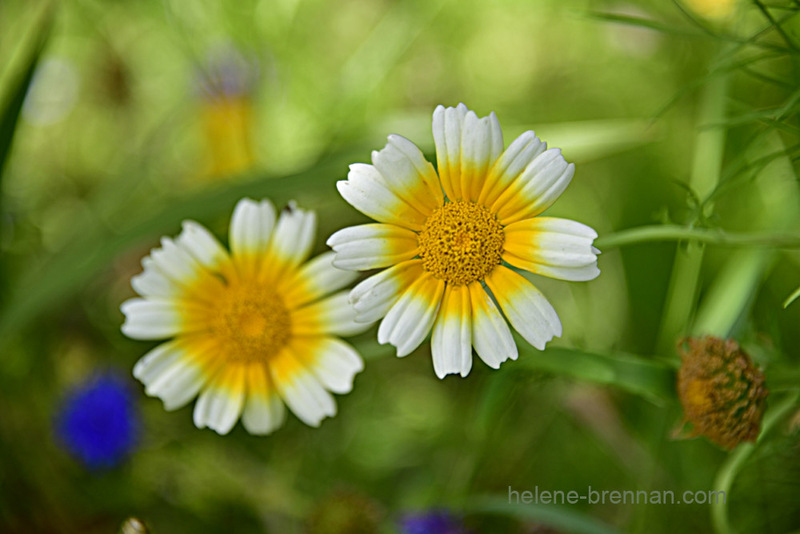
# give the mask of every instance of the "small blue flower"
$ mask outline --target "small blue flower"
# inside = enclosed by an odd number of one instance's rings
[[[91,378],[76,388],[66,397],[56,417],[56,431],[60,442],[69,453],[90,469],[101,469],[115,466],[131,452],[136,444],[139,428],[139,413],[129,387],[124,379],[111,373],[104,373]]]
[[[407,515],[401,520],[400,525],[402,534],[468,534],[464,528],[460,520],[445,510],[434,510],[426,513]]]

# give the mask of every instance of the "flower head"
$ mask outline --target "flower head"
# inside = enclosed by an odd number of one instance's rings
[[[686,420],[692,424],[695,435],[704,435],[725,449],[731,449],[743,441],[753,442],[757,439],[768,393],[764,383],[764,374],[753,365],[748,355],[732,340],[710,337],[689,338],[680,346],[682,361],[677,380],[678,395],[684,410]]]
[[[334,292],[351,283],[355,275],[332,266],[333,253],[323,254],[304,264],[313,244],[316,226],[316,214],[290,206],[277,218],[271,202],[242,199],[235,208],[230,229],[230,254],[205,228],[192,221],[184,221],[182,233],[175,239],[163,238],[160,247],[142,260],[144,271],[131,280],[132,287],[143,297],[126,301],[120,308],[126,317],[121,331],[134,339],[171,339],[152,350],[135,365],[133,375],[145,384],[147,395],[161,397],[167,410],[178,409],[200,394],[194,409],[194,422],[199,428],[208,427],[223,435],[229,432],[241,415],[244,427],[252,434],[269,434],[283,423],[285,413],[283,401],[304,423],[317,427],[323,418],[336,414],[336,403],[329,392],[344,393],[351,391],[354,375],[364,367],[356,350],[333,335],[352,335],[369,327],[354,322],[346,291]]]
[[[472,346],[488,366],[496,368],[504,361],[519,355],[506,320],[530,343],[540,350],[563,331],[557,313],[540,291],[514,268],[562,280],[584,281],[598,277],[597,250],[591,245],[597,233],[586,225],[570,220],[538,216],[551,206],[571,181],[575,167],[564,160],[559,149],[549,148],[528,130],[504,149],[500,125],[494,113],[481,119],[462,104],[454,108],[437,107],[433,115],[433,133],[437,155],[437,171],[410,140],[391,134],[384,149],[372,153],[372,164],[352,164],[347,180],[338,182],[338,189],[347,202],[379,223],[346,228],[332,235],[328,242],[337,254],[333,264],[344,269],[362,270],[388,268],[358,284],[349,297],[357,312],[357,321],[374,321],[383,317],[378,334],[378,341],[396,346],[398,356],[405,356],[418,347],[430,331],[434,370],[440,378],[453,372],[466,376],[472,367]]]
[[[139,414],[129,386],[121,377],[107,373],[97,375],[77,387],[67,395],[56,417],[56,430],[59,440],[69,453],[91,469],[108,468],[118,464],[132,451],[136,443],[139,430]]]

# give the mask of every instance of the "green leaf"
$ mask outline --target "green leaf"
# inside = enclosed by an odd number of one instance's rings
[[[631,355],[626,353],[613,353],[593,352],[567,348],[551,347],[543,351],[537,351],[523,341],[517,341],[520,349],[519,367],[549,372],[560,375],[605,385],[610,385],[641,396],[657,404],[662,404],[675,397],[675,369],[663,361]]]
[[[22,58],[14,62],[10,68],[11,72],[3,82],[4,89],[0,95],[0,184],[2,184],[2,173],[10,151],[16,127],[25,98],[52,26],[53,10],[49,5],[41,12],[28,31],[28,39],[20,46]]]
[[[788,307],[791,303],[799,297],[800,297],[800,287],[798,287],[786,300],[783,305],[784,308]]]

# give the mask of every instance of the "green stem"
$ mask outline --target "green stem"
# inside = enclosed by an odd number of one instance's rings
[[[595,245],[602,250],[642,243],[664,241],[692,241],[698,243],[733,246],[784,248],[800,248],[800,236],[788,234],[765,233],[731,233],[720,230],[703,228],[695,228],[677,225],[653,225],[627,229],[600,237],[595,241]]]
[[[707,216],[712,206],[708,200],[715,190],[720,177],[727,129],[723,127],[706,128],[704,126],[725,123],[729,74],[725,73],[709,81],[703,92],[697,125],[699,129],[696,139],[693,166],[688,185],[698,198],[704,212],[700,216]],[[676,339],[686,332],[697,297],[700,271],[704,252],[701,242],[690,242],[686,247],[677,251],[674,263],[658,340],[658,348],[660,353],[667,354],[672,352]],[[727,53],[727,48],[723,47],[717,54],[721,57]]]
[[[728,507],[727,502],[732,485],[739,471],[772,428],[786,416],[795,406],[800,396],[798,391],[786,397],[765,415],[762,430],[755,444],[743,444],[730,455],[720,469],[714,483],[714,490],[718,496],[725,496],[711,505],[711,514],[713,527],[717,534],[732,534],[736,532],[731,526],[728,515]]]

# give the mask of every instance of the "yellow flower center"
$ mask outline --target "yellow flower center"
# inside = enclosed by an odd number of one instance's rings
[[[291,334],[291,323],[289,314],[280,296],[268,287],[252,285],[242,285],[229,288],[219,302],[213,328],[222,345],[228,348],[227,359],[233,362],[261,362],[274,355],[286,344]]]
[[[466,285],[478,280],[482,280],[501,262],[504,240],[503,228],[492,213],[482,205],[466,201],[447,202],[431,214],[426,221],[418,237],[419,248],[424,269],[432,273],[437,278],[455,285]]]

